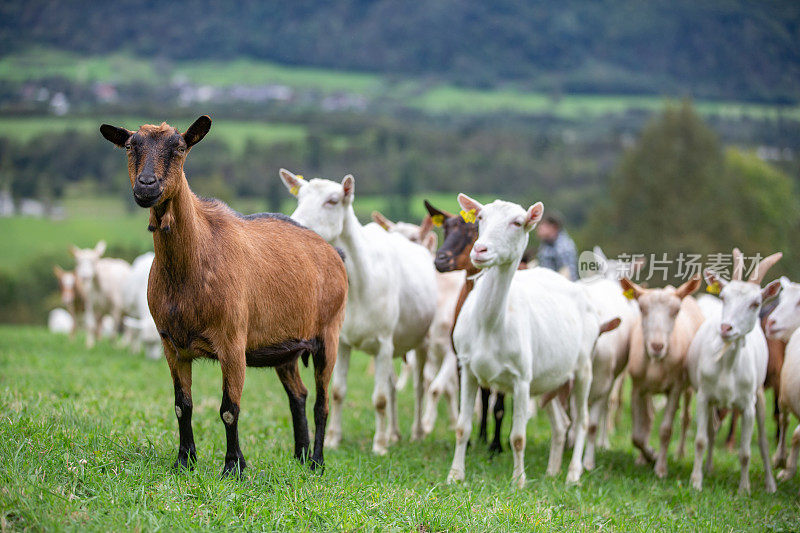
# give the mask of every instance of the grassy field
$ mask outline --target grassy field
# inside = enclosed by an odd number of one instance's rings
[[[0,117],[0,137],[8,137],[20,142],[25,142],[43,133],[74,131],[99,135],[99,127],[101,123],[108,123],[137,131],[142,124],[153,123],[160,124],[165,117],[116,117],[112,116],[94,117],[43,117]],[[214,138],[226,143],[230,148],[239,153],[243,151],[247,142],[251,141],[257,144],[265,145],[283,142],[301,141],[307,134],[307,127],[297,124],[257,122],[258,121],[224,120],[213,124]],[[197,117],[173,122],[176,127],[184,129]]]
[[[94,350],[38,328],[0,327],[0,522],[2,530],[215,530],[241,528],[256,530],[391,530],[408,531],[657,530],[797,530],[800,519],[797,497],[798,479],[780,485],[777,495],[763,494],[763,471],[754,446],[751,473],[753,495],[737,497],[738,459],[720,448],[716,465],[701,494],[689,487],[690,459],[671,460],[669,477],[659,481],[647,467],[635,466],[629,436],[627,407],[609,451],[600,451],[596,471],[585,474],[579,487],[564,487],[564,473],[553,479],[544,477],[549,433],[544,415],[530,421],[526,454],[527,487],[520,490],[510,487],[511,457],[508,451],[492,460],[483,444],[474,444],[467,453],[467,482],[450,487],[443,482],[452,459],[453,437],[442,415],[434,433],[420,443],[400,442],[383,458],[370,454],[373,426],[367,358],[356,353],[353,357],[341,449],[326,451],[327,467],[324,476],[312,474],[292,459],[291,424],[286,399],[273,371],[250,369],[242,403],[240,434],[249,469],[242,481],[219,479],[224,452],[224,431],[218,415],[221,379],[217,364],[194,365],[194,428],[198,449],[198,467],[193,473],[176,474],[169,471],[178,447],[171,384],[165,361],[150,361],[102,342]],[[407,388],[399,396],[401,428],[407,438],[411,421],[412,397]],[[304,381],[310,382],[311,370],[303,369]]]
[[[662,109],[666,96],[600,95],[564,94],[555,99],[550,94],[518,89],[513,87],[481,90],[465,88],[413,78],[398,80],[376,74],[282,65],[256,60],[163,62],[151,61],[122,54],[88,57],[56,50],[33,49],[0,57],[0,80],[22,82],[58,76],[80,83],[102,82],[125,83],[162,83],[166,80],[186,80],[202,85],[225,86],[236,84],[252,85],[281,84],[297,89],[314,90],[324,93],[349,92],[362,94],[434,114],[485,114],[497,112],[554,116],[571,120],[623,113],[634,110],[650,112]],[[778,106],[739,102],[698,100],[694,103],[701,114],[737,118],[778,118],[800,120],[800,106]]]

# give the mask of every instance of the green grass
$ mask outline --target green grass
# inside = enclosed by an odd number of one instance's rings
[[[153,123],[160,124],[166,117],[132,117],[128,116],[118,117],[111,116],[93,117],[60,117],[43,116],[39,117],[0,117],[0,137],[7,137],[20,142],[26,142],[38,135],[45,133],[72,131],[99,135],[99,127],[102,122],[137,130],[142,124]],[[251,141],[256,144],[265,145],[286,142],[300,141],[308,134],[305,126],[296,124],[233,120],[221,120],[212,125],[213,138],[221,140],[237,153],[243,152],[247,143]],[[170,121],[170,123],[180,129],[184,129],[191,124],[192,119]]]
[[[689,487],[690,459],[670,460],[670,473],[659,481],[649,468],[635,466],[626,407],[610,451],[599,451],[597,469],[584,475],[579,487],[564,487],[564,472],[554,479],[545,477],[549,432],[543,413],[529,423],[526,456],[527,486],[520,491],[509,486],[512,460],[508,451],[491,460],[484,445],[475,442],[467,452],[467,482],[453,486],[443,484],[452,458],[453,436],[441,414],[435,432],[420,443],[400,442],[383,458],[370,454],[373,425],[367,357],[355,353],[351,367],[342,447],[326,451],[327,467],[324,476],[313,475],[292,459],[291,423],[284,393],[273,371],[249,369],[243,398],[240,437],[249,468],[242,481],[219,479],[224,453],[224,434],[218,411],[221,381],[218,364],[194,365],[194,430],[198,448],[198,465],[194,473],[171,473],[177,445],[171,381],[165,361],[149,361],[103,342],[88,351],[79,339],[72,341],[34,327],[18,328],[3,326],[0,330],[0,519],[4,530],[151,530],[222,529],[279,530],[520,531],[543,530],[797,530],[800,513],[796,497],[799,480],[782,483],[774,496],[763,493],[763,470],[754,447],[751,473],[752,497],[737,497],[738,463],[736,456],[719,449],[714,472],[708,476],[702,494]],[[411,421],[412,401],[410,389],[399,394],[401,428],[407,438]],[[309,384],[311,371],[303,368],[303,379]]]

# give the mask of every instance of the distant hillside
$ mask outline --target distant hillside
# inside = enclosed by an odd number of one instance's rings
[[[638,0],[567,0],[544,3],[525,0],[430,0],[422,2],[399,2],[395,0],[362,0],[266,2],[248,1],[233,3],[198,0],[178,2],[123,0],[112,2],[25,0],[6,0],[0,4],[0,54],[41,45],[90,54],[125,51],[142,56],[182,59],[251,57],[284,63],[387,73],[423,75],[478,87],[512,84],[522,88],[555,92],[683,94],[702,97],[784,102],[800,100],[800,3],[796,0],[761,2],[734,0],[664,0],[645,3]]]

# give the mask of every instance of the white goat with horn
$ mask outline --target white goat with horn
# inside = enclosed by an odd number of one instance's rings
[[[742,414],[740,453],[740,474],[739,493],[745,494],[750,492],[749,472],[751,439],[755,420],[759,432],[758,441],[764,467],[766,492],[775,492],[776,487],[770,464],[768,446],[764,428],[765,408],[763,385],[767,370],[768,351],[765,337],[758,323],[758,316],[763,302],[777,295],[781,288],[780,281],[774,281],[762,289],[760,285],[770,267],[782,257],[781,253],[772,254],[760,261],[747,281],[742,280],[744,262],[740,250],[733,249],[734,267],[732,281],[726,281],[713,271],[706,269],[703,274],[709,286],[718,289],[723,305],[721,314],[706,320],[698,331],[690,347],[687,361],[690,381],[697,393],[695,455],[691,481],[695,489],[701,490],[703,478],[703,453],[707,450],[705,469],[711,470],[715,433],[714,408],[738,408]]]

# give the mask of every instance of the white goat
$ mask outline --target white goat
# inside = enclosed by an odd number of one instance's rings
[[[82,249],[72,246],[71,252],[76,262],[75,274],[77,279],[77,286],[84,300],[85,310],[84,316],[87,333],[86,347],[92,347],[100,334],[101,322],[100,318],[107,312],[113,320],[114,331],[120,331],[123,309],[122,287],[130,271],[130,265],[123,259],[101,258],[106,248],[105,241],[101,241],[92,249]]]
[[[498,200],[485,206],[461,193],[457,198],[464,211],[475,215],[479,226],[479,236],[471,251],[471,262],[483,271],[465,302],[456,323],[453,337],[461,368],[461,398],[454,457],[447,482],[463,480],[465,476],[465,454],[472,427],[473,408],[478,386],[491,387],[513,395],[513,418],[510,440],[514,461],[513,480],[520,488],[526,481],[523,461],[530,397],[551,391],[574,379],[578,429],[567,477],[567,483],[578,483],[582,470],[582,457],[588,419],[587,402],[592,377],[591,353],[600,331],[598,316],[583,288],[550,270],[539,268],[517,271],[530,232],[542,217],[543,205],[539,201],[526,211],[519,205]],[[547,403],[552,433],[548,475],[555,475],[560,470],[568,418],[558,400]]]
[[[696,301],[702,312],[705,319],[716,318],[721,314],[723,305],[721,299],[710,294],[701,294],[696,297]]]
[[[734,277],[728,282],[711,270],[704,271],[706,282],[712,287],[721,288],[720,297],[723,303],[721,315],[705,321],[692,341],[688,356],[688,371],[692,386],[697,390],[695,456],[691,479],[694,488],[701,491],[703,478],[703,453],[707,450],[705,469],[711,469],[716,430],[714,408],[738,408],[741,412],[740,473],[739,494],[745,494],[750,492],[749,470],[751,442],[755,418],[759,430],[758,442],[764,466],[766,491],[770,493],[776,490],[769,459],[768,446],[764,428],[765,408],[763,385],[766,376],[768,355],[766,340],[758,322],[758,316],[763,302],[777,295],[781,287],[778,279],[761,289],[760,284],[767,271],[782,256],[779,252],[762,260],[748,281],[742,281],[743,259],[739,250],[734,249]]]
[[[585,279],[581,281],[599,314],[601,321],[606,322],[618,317],[621,321],[619,327],[599,337],[594,347],[592,358],[592,383],[589,395],[589,423],[584,461],[584,467],[588,470],[594,469],[595,463],[595,444],[599,437],[602,446],[605,440],[610,398],[616,381],[622,374],[627,364],[631,332],[639,316],[638,307],[623,296],[618,281],[597,277]]]
[[[136,258],[132,263],[130,272],[123,287],[123,296],[125,315],[123,322],[125,326],[125,335],[133,351],[139,352],[144,347],[145,354],[152,359],[159,359],[163,353],[161,338],[148,306],[147,292],[150,270],[155,256],[154,252],[148,252]]]
[[[376,430],[373,442],[373,453],[384,455],[391,440],[399,439],[396,397],[392,359],[415,349],[420,373],[424,368],[427,352],[426,337],[435,313],[437,295],[434,268],[427,250],[394,233],[389,233],[376,224],[361,225],[353,211],[354,179],[349,174],[340,183],[319,179],[307,181],[282,168],[279,175],[286,186],[298,198],[298,206],[291,216],[298,222],[315,231],[331,244],[343,249],[349,284],[348,299],[345,320],[341,330],[339,352],[333,375],[333,399],[326,443],[335,448],[341,440],[341,419],[351,348],[359,349],[375,356],[375,384],[372,399],[376,412]],[[415,416],[411,436],[421,436],[422,393],[415,390]]]
[[[432,432],[437,418],[439,399],[445,396],[451,427],[456,424],[458,413],[458,376],[456,355],[453,348],[451,335],[455,310],[464,281],[465,273],[458,271],[441,273],[437,271],[436,275],[438,299],[435,315],[430,329],[428,342],[429,350],[421,384],[415,383],[415,389],[421,387],[424,392],[422,423],[421,429],[424,436]],[[393,222],[375,210],[372,214],[373,221],[387,230],[404,236],[412,242],[426,246],[432,257],[436,254],[437,242],[436,234],[431,231],[433,226],[430,216],[426,216],[420,226],[404,222]],[[418,376],[416,357],[408,357],[403,370]]]
[[[691,295],[700,287],[700,277],[695,277],[676,288],[645,289],[625,278],[620,280],[621,285],[629,295],[635,297],[639,305],[641,315],[634,327],[631,336],[628,366],[628,372],[632,379],[631,400],[632,426],[632,442],[641,453],[636,463],[655,462],[654,470],[657,476],[663,478],[667,473],[667,455],[675,414],[679,406],[681,396],[687,388],[686,356],[690,343],[704,318],[698,305]],[[666,394],[667,401],[659,430],[660,448],[657,456],[648,443],[652,425],[652,397],[656,394]],[[686,430],[689,424],[687,396],[684,400],[684,413],[678,457],[682,456],[685,443]]]
[[[785,469],[780,471],[777,476],[778,480],[785,481],[793,478],[797,470],[798,454],[800,454],[800,425],[797,426],[792,434],[792,452],[787,461],[786,441],[788,433],[790,414],[800,419],[800,284],[790,282],[787,277],[780,278],[782,289],[778,305],[770,314],[766,327],[767,338],[786,342],[785,356],[780,376],[780,384],[779,405],[780,409],[778,446],[773,461],[776,467],[785,465]]]

